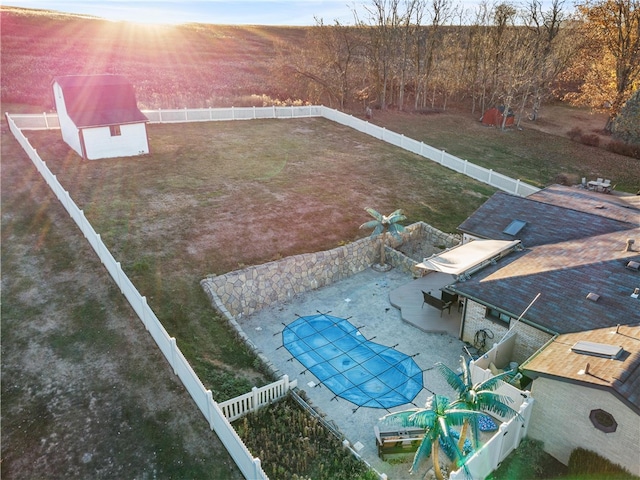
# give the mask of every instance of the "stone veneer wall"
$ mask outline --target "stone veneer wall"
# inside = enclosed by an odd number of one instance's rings
[[[288,257],[284,259],[231,272],[218,276],[209,276],[200,283],[216,308],[228,317],[237,318],[248,315],[272,304],[291,300],[295,295],[311,290],[323,287],[346,278],[371,266],[379,261],[379,239],[368,237],[331,250]],[[423,222],[418,222],[406,227],[399,240],[390,237],[390,244],[396,247],[405,242],[430,242],[437,241],[439,245],[448,245],[458,240],[455,236],[443,233]],[[408,273],[415,273],[416,262],[388,245],[385,251],[388,263]]]
[[[441,231],[424,222],[417,222],[405,228],[401,235],[401,241],[391,237],[390,246],[386,247],[385,252],[388,262],[396,268],[399,268],[415,277],[423,276],[426,272],[423,270],[414,268],[416,264],[423,260],[423,258],[417,259],[411,258],[395,248],[402,246],[411,245],[413,249],[421,251],[426,254],[439,253],[446,249],[453,247],[459,244],[461,240],[460,235],[448,234]]]

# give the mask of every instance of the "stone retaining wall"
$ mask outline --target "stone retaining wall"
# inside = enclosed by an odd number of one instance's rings
[[[378,240],[368,237],[347,245],[330,250],[288,257],[284,259],[231,272],[218,276],[210,276],[200,282],[217,309],[226,312],[236,319],[249,314],[275,303],[290,301],[295,295],[311,290],[323,287],[348,277],[369,267],[375,263],[379,254],[379,245]]]
[[[201,281],[201,285],[211,300],[214,307],[230,320],[238,319],[275,303],[290,301],[295,295],[326,286],[351,276],[379,262],[379,239],[367,237],[341,247],[326,251],[297,255],[217,276],[210,276]],[[443,246],[447,248],[460,242],[455,236],[446,234],[423,222],[417,222],[405,228],[400,240],[390,238],[390,246],[386,246],[387,263],[415,275],[415,261],[394,248],[407,243],[433,245],[437,250]]]

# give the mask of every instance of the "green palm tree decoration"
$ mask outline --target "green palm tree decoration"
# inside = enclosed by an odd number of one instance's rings
[[[398,223],[407,219],[403,214],[401,209],[399,209],[387,216],[383,215],[371,208],[368,207],[364,209],[375,219],[364,223],[360,227],[360,229],[368,229],[373,228],[371,235],[373,237],[380,236],[380,265],[385,267],[386,263],[385,249],[386,239],[389,234],[390,234],[397,238],[400,238],[400,234],[404,229],[404,227]]]
[[[452,452],[454,467],[464,466],[464,457],[457,445],[455,439],[451,434],[450,426],[461,425],[471,417],[479,416],[480,412],[464,409],[450,402],[446,396],[433,395],[427,401],[423,409],[413,409],[392,413],[383,417],[381,421],[404,427],[416,427],[425,429],[426,433],[415,454],[410,473],[416,473],[422,461],[431,457],[436,478],[440,480],[444,479],[440,466],[439,454],[441,442],[448,451]]]
[[[511,398],[506,396],[497,394],[494,390],[506,381],[510,380],[513,375],[512,371],[505,372],[481,382],[474,384],[472,380],[468,364],[461,355],[462,375],[459,375],[443,363],[439,362],[434,366],[447,382],[457,393],[458,399],[452,403],[452,406],[460,406],[467,410],[495,413],[504,418],[521,417],[518,413],[507,404],[514,402]],[[460,434],[458,448],[462,450],[470,424],[473,436],[473,448],[478,449],[480,435],[479,422],[481,415],[466,418]]]

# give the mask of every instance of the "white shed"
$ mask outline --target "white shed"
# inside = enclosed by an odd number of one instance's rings
[[[120,75],[103,74],[105,75],[80,75],[56,77],[53,81],[52,85],[55,104],[59,119],[63,140],[82,157],[89,160],[140,155],[149,153],[149,145],[146,127],[147,118],[138,108],[133,87],[127,79]]]

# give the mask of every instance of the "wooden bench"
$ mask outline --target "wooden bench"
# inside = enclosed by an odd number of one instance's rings
[[[375,425],[374,430],[376,440],[378,455],[384,462],[386,455],[412,453],[416,451],[421,443],[425,433],[424,429],[409,427],[404,428],[400,427],[395,427],[389,430],[384,429],[381,431],[379,426]]]
[[[449,314],[453,301],[445,301],[439,298],[432,296],[430,292],[426,292],[422,291],[423,295],[423,302],[422,306],[423,308],[425,303],[436,308],[440,310],[442,317],[442,312],[447,309]]]

